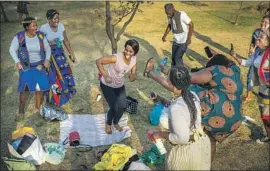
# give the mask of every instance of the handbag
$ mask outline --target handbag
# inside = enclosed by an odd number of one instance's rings
[[[63,142],[63,144],[64,146],[69,143],[70,146],[74,147],[80,152],[85,152],[93,150],[91,149],[93,148],[89,145],[81,144],[80,141],[80,136],[78,132],[76,131],[72,131],[74,132],[70,132],[68,138],[66,138]],[[81,150],[80,148],[85,148]]]
[[[135,99],[129,96],[127,96],[126,99],[126,112],[127,112],[131,114],[136,114],[137,112],[138,101]]]
[[[79,146],[80,144],[80,136],[78,132],[76,131],[71,132],[69,133],[69,137],[64,140],[63,145],[66,145],[69,141],[70,146]]]

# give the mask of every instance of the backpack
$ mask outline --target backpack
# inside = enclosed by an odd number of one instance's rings
[[[2,171],[2,169],[11,171],[14,170],[36,170],[36,167],[32,162],[24,160],[25,159],[20,159],[12,158],[2,157],[2,160],[4,168],[1,168]]]

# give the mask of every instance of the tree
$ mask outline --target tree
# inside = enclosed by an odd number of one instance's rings
[[[110,1],[106,1],[106,32],[110,40],[112,49],[112,53],[116,53],[117,51],[117,43],[120,39],[120,37],[124,32],[128,25],[130,24],[134,17],[136,13],[141,2],[139,1],[125,1],[127,2],[120,1],[120,5],[112,11],[111,12],[111,8]],[[122,27],[116,35],[115,31],[115,26],[123,20],[123,18],[128,17],[129,15],[129,19],[124,23]]]
[[[234,24],[237,25],[238,25],[238,19],[240,15],[241,9],[242,9],[243,1],[242,1],[240,5],[240,7],[237,14]]]
[[[0,2],[1,12],[3,14],[4,20],[5,22],[9,22],[8,18],[5,12],[2,2]]]

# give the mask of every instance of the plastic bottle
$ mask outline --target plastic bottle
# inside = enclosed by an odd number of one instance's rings
[[[61,42],[59,38],[56,39],[56,44],[57,48],[61,48],[62,46]]]
[[[154,140],[156,141],[155,144],[161,155],[164,155],[166,152],[167,154],[167,152],[166,148],[165,148],[163,143],[161,139],[161,138]],[[147,135],[150,139],[151,135],[152,137],[153,131],[148,131]]]
[[[159,64],[162,65],[166,65],[166,64],[168,60],[168,59],[169,58],[165,57],[161,59]],[[161,72],[161,68],[158,66],[156,70],[159,74]]]

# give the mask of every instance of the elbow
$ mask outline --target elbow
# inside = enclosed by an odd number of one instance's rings
[[[190,139],[189,135],[185,135],[187,136],[183,135],[180,136],[175,134],[170,134],[169,136],[169,140],[174,144],[179,144],[184,145],[189,143],[189,137]]]

